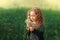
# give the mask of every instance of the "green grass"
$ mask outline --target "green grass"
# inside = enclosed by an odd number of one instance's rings
[[[60,16],[60,12],[59,11],[47,10],[45,11],[44,9],[43,13],[45,18],[45,32],[46,36],[45,34],[46,40],[60,40],[59,36],[60,38],[60,33],[59,35],[60,31],[59,32],[60,28],[60,18],[59,20]]]
[[[11,8],[13,9],[0,9],[0,40],[23,40],[25,38],[23,36],[25,35],[23,35],[25,30],[25,26],[26,26],[24,22],[26,18],[26,14],[28,10],[28,8],[19,8],[15,9]],[[60,18],[59,20],[60,16],[60,12],[58,11],[54,11],[50,9],[51,10],[42,10],[44,16],[45,22],[45,36],[44,34],[45,40],[60,40]]]

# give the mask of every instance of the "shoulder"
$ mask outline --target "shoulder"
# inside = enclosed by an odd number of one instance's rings
[[[43,32],[45,28],[44,24],[43,26],[42,24],[39,29],[39,31]]]
[[[43,23],[40,27],[44,27]]]

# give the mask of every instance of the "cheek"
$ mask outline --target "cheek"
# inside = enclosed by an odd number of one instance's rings
[[[33,17],[33,19],[36,19],[36,17]]]
[[[35,19],[35,17],[30,17],[30,19]]]
[[[29,17],[32,19],[34,19],[34,17]]]
[[[37,18],[35,17],[31,18],[35,20]]]

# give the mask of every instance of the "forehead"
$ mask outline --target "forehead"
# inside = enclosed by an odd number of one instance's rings
[[[30,15],[35,15],[35,13],[36,12],[32,11],[31,10]]]

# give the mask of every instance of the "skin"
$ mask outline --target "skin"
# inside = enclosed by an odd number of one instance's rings
[[[34,22],[36,22],[37,18],[37,16],[34,11],[31,11],[30,14],[30,19]],[[27,30],[32,31],[30,32],[34,31],[35,28],[33,27],[28,27]]]

